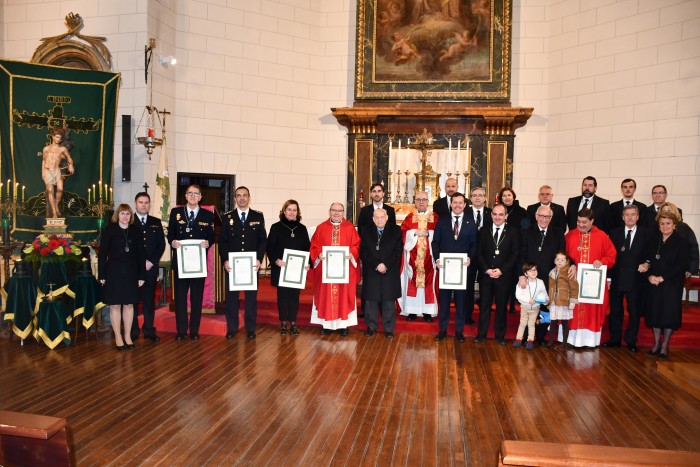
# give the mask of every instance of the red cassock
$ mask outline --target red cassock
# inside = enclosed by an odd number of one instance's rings
[[[360,279],[359,268],[359,254],[360,238],[352,223],[344,219],[340,224],[334,225],[328,220],[318,226],[311,240],[310,258],[315,267],[313,271],[314,283],[314,296],[312,308],[311,323],[320,324],[327,329],[342,329],[357,324],[356,290]],[[322,262],[315,263],[322,252],[323,246],[348,246],[353,259],[349,265],[349,284],[322,284]]]
[[[566,249],[575,264],[592,264],[597,260],[607,266],[608,270],[615,264],[616,256],[616,250],[608,235],[594,225],[589,233],[583,234],[577,229],[569,231],[566,235]],[[570,322],[570,330],[568,342],[576,347],[595,347],[600,345],[601,333],[608,307],[608,291],[606,286],[604,304],[578,303],[573,311],[573,318]]]
[[[402,260],[402,298],[398,300],[402,315],[414,314],[418,315],[422,314],[437,315],[437,307],[435,283],[435,273],[431,250],[431,242],[438,219],[438,215],[432,212],[427,212],[423,214],[414,211],[405,218],[401,225],[404,244],[404,254]],[[419,229],[424,229],[428,231],[429,237],[417,237],[415,231]]]

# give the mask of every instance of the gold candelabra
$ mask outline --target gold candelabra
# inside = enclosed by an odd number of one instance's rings
[[[429,192],[433,202],[438,196],[440,191],[439,186],[440,175],[432,167],[430,161],[431,151],[445,149],[444,145],[433,143],[433,135],[424,128],[423,133],[416,138],[416,141],[406,146],[410,149],[420,150],[421,154],[421,170],[415,173],[416,179],[416,185],[414,191],[414,197],[416,192],[423,191]],[[408,197],[408,190],[406,193],[406,202],[409,202]]]

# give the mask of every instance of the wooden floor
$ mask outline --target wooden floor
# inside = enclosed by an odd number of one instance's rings
[[[256,341],[246,341],[244,335],[227,342],[223,337],[203,336],[200,341],[175,342],[172,335],[163,334],[159,345],[138,340],[135,351],[115,352],[108,336],[51,350],[35,343],[20,347],[18,340],[0,340],[0,409],[31,412],[67,418],[72,431],[77,465],[372,465],[495,465],[500,441],[508,439],[700,451],[700,402],[657,372],[654,359],[622,349],[559,351],[537,348],[533,351],[498,346],[495,342],[458,344],[451,338],[436,344],[431,336],[403,334],[390,340],[379,334],[369,338],[356,331],[344,338],[340,335],[320,336],[317,328],[305,328],[299,337],[281,337],[273,327],[262,327]],[[671,361],[700,363],[700,350],[672,350]]]

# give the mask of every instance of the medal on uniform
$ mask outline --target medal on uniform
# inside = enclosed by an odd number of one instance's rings
[[[538,251],[541,252],[542,251],[542,247],[538,247]]]
[[[295,236],[293,231],[290,235],[291,238],[294,238]]]
[[[660,255],[658,254],[656,255],[655,256],[655,257],[657,260],[660,259]]]
[[[377,245],[376,248],[377,251],[379,251],[379,245]]]
[[[626,251],[626,250],[625,246],[622,246],[621,251],[622,252]]]
[[[189,228],[191,227],[188,227],[184,230],[189,233],[191,229]]]
[[[499,255],[500,252],[499,249],[496,249],[495,251],[495,255]]]
[[[124,250],[128,253],[130,250],[129,246],[125,246]]]
[[[457,240],[458,239],[458,235],[454,235],[454,240]]]

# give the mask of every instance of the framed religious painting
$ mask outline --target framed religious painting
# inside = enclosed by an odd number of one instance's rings
[[[358,0],[357,24],[356,78],[355,99],[360,100],[413,100],[508,101],[510,97],[510,72],[512,0]]]

